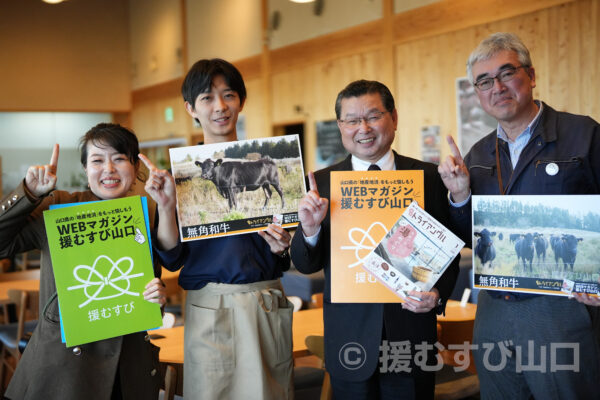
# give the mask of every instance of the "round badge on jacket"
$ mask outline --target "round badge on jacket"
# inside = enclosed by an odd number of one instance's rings
[[[552,162],[547,164],[545,170],[548,175],[552,176],[556,175],[559,171],[559,168],[557,164]]]

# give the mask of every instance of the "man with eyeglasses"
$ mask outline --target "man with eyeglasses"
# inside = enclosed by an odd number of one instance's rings
[[[461,236],[467,243],[471,243],[471,208],[470,195],[517,195],[600,194],[600,125],[589,117],[557,112],[546,104],[533,98],[532,90],[536,86],[535,73],[528,50],[516,34],[496,33],[485,39],[471,54],[467,63],[467,72],[484,110],[498,121],[498,128],[475,144],[463,160],[452,138],[447,138],[453,155],[437,168],[450,194],[452,220],[461,228]],[[586,308],[584,304],[599,305],[598,300],[583,295],[575,296],[579,302],[563,297],[480,290],[474,330],[474,356],[479,377],[482,399],[587,399],[598,398],[600,352],[597,340],[597,307]]]
[[[447,227],[449,216],[445,188],[434,165],[399,155],[391,149],[398,121],[394,99],[388,88],[380,82],[361,80],[351,83],[338,94],[335,109],[343,145],[350,154],[344,161],[308,175],[310,190],[299,204],[300,226],[292,241],[291,256],[296,268],[303,273],[312,273],[324,269],[326,280],[324,294],[325,362],[330,375],[334,398],[346,400],[357,399],[433,399],[435,383],[435,372],[421,370],[415,363],[415,345],[425,342],[431,347],[426,357],[429,364],[436,364],[434,343],[437,339],[436,312],[441,313],[454,286],[458,272],[458,257],[449,267],[430,292],[408,292],[411,296],[419,297],[420,301],[408,298],[405,303],[386,304],[378,303],[330,303],[330,266],[331,262],[330,237],[338,232],[331,232],[329,209],[330,171],[367,170],[424,170],[425,206],[427,211]],[[380,371],[380,346],[383,340],[397,343],[404,342],[410,345],[411,373]]]

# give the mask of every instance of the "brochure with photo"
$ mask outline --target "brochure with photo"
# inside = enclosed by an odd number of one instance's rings
[[[379,281],[401,298],[406,298],[408,291],[429,291],[441,276],[465,244],[453,233],[418,206],[417,202],[412,202],[373,251],[366,257],[363,267]]]

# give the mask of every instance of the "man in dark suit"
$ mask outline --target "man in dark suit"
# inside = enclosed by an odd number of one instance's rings
[[[299,204],[299,229],[292,241],[291,254],[296,268],[303,273],[313,273],[324,268],[326,281],[324,296],[325,364],[330,374],[334,397],[338,399],[433,399],[435,380],[434,371],[425,371],[415,364],[415,345],[429,344],[428,363],[435,363],[436,311],[440,313],[452,291],[458,272],[458,258],[448,267],[431,292],[409,292],[411,296],[419,297],[420,301],[409,298],[403,303],[331,303],[330,258],[330,243],[331,231],[329,210],[330,171],[381,169],[386,170],[424,170],[425,210],[446,226],[448,221],[447,193],[434,165],[398,155],[391,148],[397,126],[397,113],[392,95],[387,87],[379,82],[360,80],[351,83],[338,94],[335,109],[343,145],[351,154],[342,162],[309,175],[310,190]],[[411,359],[410,372],[388,372],[390,365],[380,364],[380,346],[385,339],[388,343],[409,342]],[[392,356],[383,346],[381,356]]]

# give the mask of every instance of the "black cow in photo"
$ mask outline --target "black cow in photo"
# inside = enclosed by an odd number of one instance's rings
[[[520,234],[511,234],[510,233],[509,238],[510,243],[513,243],[517,241],[522,235]]]
[[[534,237],[534,242],[538,263],[545,262],[546,252],[546,251],[548,247],[548,241],[544,238],[543,234],[535,234]]]
[[[555,235],[551,235],[550,238],[550,245],[552,249],[556,256],[556,247],[557,243],[561,241],[561,237]]]
[[[496,235],[496,232],[490,232],[486,229],[484,229],[479,232],[474,232],[474,236],[478,237],[477,243],[474,250],[476,255],[480,260],[483,267],[488,263],[490,267],[492,262],[496,256],[496,252],[493,243],[492,237]]]
[[[515,246],[515,250],[517,255],[518,261],[522,258],[522,260],[525,271],[527,267],[526,263],[529,262],[529,268],[532,272],[532,263],[534,256],[534,241],[532,233],[527,233],[516,242]]]
[[[558,268],[558,261],[560,257],[563,261],[564,269],[566,271],[569,266],[572,272],[573,270],[575,261],[577,253],[577,248],[578,242],[583,240],[583,238],[578,238],[571,234],[564,234],[561,238],[555,241],[555,245],[553,246],[555,257],[556,265]]]
[[[228,161],[207,159],[202,162],[196,160],[195,164],[202,169],[201,178],[212,181],[221,195],[228,200],[230,210],[237,207],[236,194],[246,191],[252,191],[262,188],[266,197],[263,208],[266,208],[272,193],[269,185],[273,186],[280,196],[282,204],[281,208],[285,208],[285,202],[283,193],[279,181],[278,169],[274,161],[267,156],[256,161]]]

